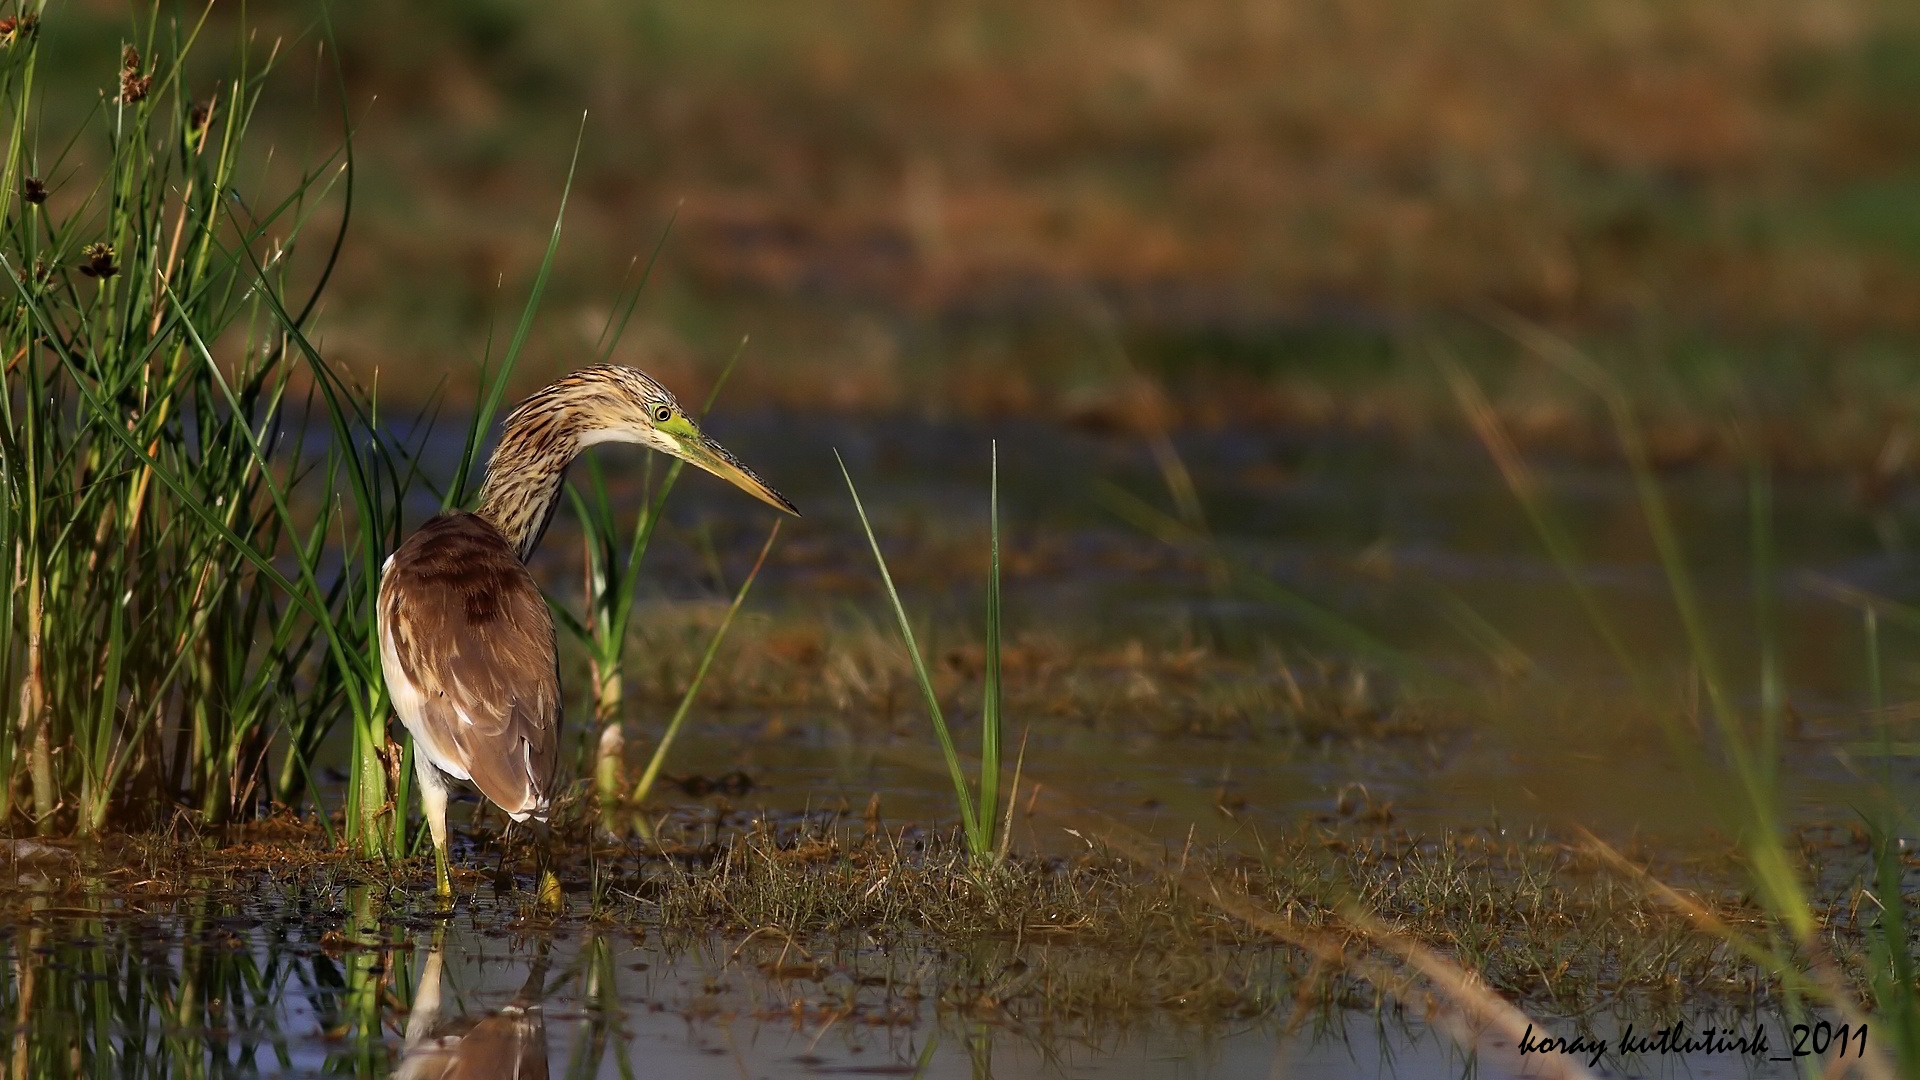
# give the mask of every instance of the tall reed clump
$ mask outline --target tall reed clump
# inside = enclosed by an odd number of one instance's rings
[[[396,456],[371,436],[365,408],[307,345],[303,333],[338,252],[340,233],[309,234],[321,202],[345,195],[344,150],[257,200],[271,183],[265,151],[249,148],[246,129],[280,52],[239,32],[219,83],[191,83],[186,63],[206,23],[181,23],[155,9],[134,26],[135,41],[96,59],[102,93],[80,132],[52,130],[37,84],[41,34],[52,31],[37,10],[15,16],[0,28],[0,106],[11,122],[0,173],[0,359],[7,377],[0,403],[0,543],[11,580],[0,596],[6,643],[0,650],[0,823],[28,819],[41,831],[97,832],[116,814],[128,825],[182,804],[215,821],[268,801],[300,800],[312,754],[339,718],[384,731],[385,702],[371,636],[371,574],[395,538],[401,477]],[[389,796],[377,775],[348,820],[368,852],[385,848],[374,818]],[[334,492],[351,487],[352,513]]]
[[[989,570],[987,582],[980,757],[977,795],[970,785],[923,655],[877,539],[844,460],[836,456],[876,562],[954,789],[968,851],[977,859],[985,861],[1004,857],[1008,839],[1007,823],[997,820],[1001,801],[1003,700],[1002,692],[1000,554],[996,445],[991,453]]]

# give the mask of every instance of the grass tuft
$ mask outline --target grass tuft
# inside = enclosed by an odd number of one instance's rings
[[[927,665],[867,514],[843,458],[835,454],[878,568],[953,787],[969,851],[975,859],[992,860],[999,850],[995,845],[1001,761],[1000,740],[1002,717],[999,535],[997,446],[993,454],[990,568],[987,608],[986,694],[982,722],[982,754],[978,801],[971,789]]]

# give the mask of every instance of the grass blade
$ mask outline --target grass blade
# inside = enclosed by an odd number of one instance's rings
[[[914,672],[954,787],[965,833],[971,843],[979,834],[974,800],[967,784],[964,771],[922,653],[919,649],[909,620],[863,505],[843,459],[836,450],[835,455],[853,501],[861,524],[873,553],[891,605],[901,631]]]
[[[976,854],[995,851],[994,832],[997,815],[1001,766],[1001,731],[1003,719],[1001,641],[1002,622],[997,440],[991,447],[990,509],[990,560],[987,596],[985,670],[983,694],[978,824],[981,834],[972,841]]]
[[[710,640],[699,664],[643,774],[630,796],[630,801],[638,804],[650,794],[670,749],[738,612],[742,606],[780,531],[781,521],[776,519],[749,573],[743,581],[721,622]]]

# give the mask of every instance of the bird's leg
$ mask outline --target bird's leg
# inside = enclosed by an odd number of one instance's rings
[[[444,942],[445,928],[443,924],[435,928],[430,949],[410,1008],[405,1033],[405,1053],[413,1053],[429,1035],[438,1018],[441,1005],[442,973],[444,962]]]
[[[513,880],[510,870],[511,856],[514,838],[514,822],[509,818],[500,833],[499,860],[494,877],[494,887],[497,893],[503,895],[511,889]]]
[[[448,790],[444,779],[423,753],[416,752],[414,759],[420,785],[423,810],[427,819],[435,851],[436,875],[436,894],[444,900],[451,900],[452,894],[448,857],[447,826],[447,812]]]
[[[547,823],[530,821],[529,826],[536,836],[537,896],[542,905],[551,908],[559,908],[562,903],[562,895],[558,880],[551,868],[551,830]]]

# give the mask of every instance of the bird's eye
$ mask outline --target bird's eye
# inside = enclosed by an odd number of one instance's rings
[[[672,417],[672,410],[668,407],[663,405],[657,407],[654,414],[656,421],[662,423],[668,422]]]

